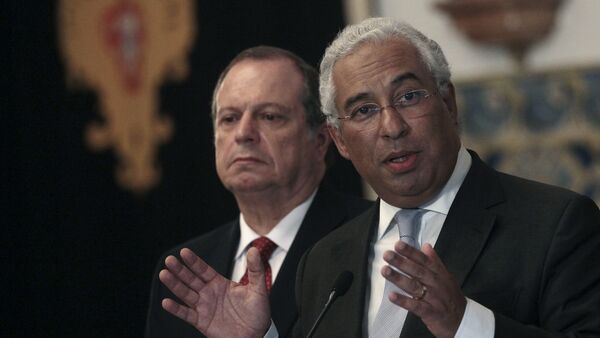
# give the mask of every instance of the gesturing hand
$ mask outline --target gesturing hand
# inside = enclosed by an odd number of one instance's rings
[[[183,263],[173,256],[168,256],[165,260],[166,268],[161,271],[159,275],[161,282],[186,304],[179,304],[175,301],[167,298],[162,301],[162,305],[165,310],[192,325],[208,337],[262,337],[269,327],[270,319],[270,311],[267,292],[265,284],[264,271],[257,249],[251,247],[247,253],[249,285],[242,285],[224,278],[190,250],[184,247],[180,253]]]
[[[466,300],[459,286],[453,277],[448,271],[430,244],[424,244],[421,251],[399,240],[395,245],[394,251],[386,251],[383,259],[392,266],[408,275],[404,275],[395,271],[388,266],[383,267],[381,272],[384,277],[414,297],[394,293],[390,293],[390,300],[395,304],[402,307],[420,317],[429,330],[437,337],[454,337],[462,320],[466,306]]]

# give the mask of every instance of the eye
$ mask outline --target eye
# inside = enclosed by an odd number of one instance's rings
[[[228,114],[223,114],[223,115],[219,117],[218,122],[219,125],[230,125],[234,123],[239,120],[239,116],[236,114],[230,113]]]
[[[285,125],[289,120],[289,115],[285,112],[279,111],[276,109],[269,109],[258,112],[257,119],[262,124],[266,127],[271,128],[279,128]]]
[[[360,121],[371,117],[376,114],[380,111],[380,107],[378,105],[374,104],[364,104],[353,110],[349,117],[353,120],[355,120]]]
[[[395,101],[394,106],[399,107],[407,107],[415,105],[419,103],[423,97],[424,96],[424,92],[420,90],[414,90],[416,91],[411,91],[407,92],[402,95]]]
[[[278,117],[277,115],[269,113],[264,113],[263,115],[263,119],[270,121],[273,121],[277,119]]]
[[[263,120],[270,121],[276,121],[281,120],[283,119],[283,115],[278,113],[268,112],[263,112],[260,114],[260,118]]]

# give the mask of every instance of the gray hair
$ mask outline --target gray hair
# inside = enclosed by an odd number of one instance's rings
[[[287,50],[270,46],[257,46],[245,50],[239,53],[228,65],[222,72],[219,77],[214,89],[211,106],[211,114],[214,128],[215,124],[217,109],[217,96],[223,81],[230,70],[237,64],[245,60],[268,60],[281,59],[290,60],[295,66],[302,77],[303,85],[303,91],[301,99],[306,115],[306,120],[311,131],[315,131],[325,122],[325,117],[322,112],[319,97],[319,91],[318,74],[315,68],[309,64],[297,55]]]
[[[338,60],[350,54],[363,44],[375,41],[380,42],[393,39],[404,39],[413,44],[431,73],[440,93],[446,94],[450,83],[450,70],[446,59],[439,45],[405,22],[398,21],[390,18],[369,18],[357,24],[348,26],[341,31],[326,50],[320,65],[320,90],[321,105],[329,125],[337,128],[339,127],[338,114],[335,104],[335,88],[333,80],[333,68]]]

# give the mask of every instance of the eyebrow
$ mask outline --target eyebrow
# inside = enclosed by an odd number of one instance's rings
[[[273,107],[278,109],[282,112],[286,112],[290,110],[291,110],[291,108],[281,104],[273,102],[263,102],[265,103],[260,103],[255,106],[252,107],[252,111],[253,110],[268,108]],[[219,116],[223,111],[225,111],[244,112],[236,107],[232,106],[226,106],[217,110],[217,114],[215,115]]]
[[[344,105],[344,111],[348,111],[355,103],[361,101],[370,96],[369,92],[361,92],[347,99]],[[419,79],[414,73],[410,72],[404,73],[399,75],[391,81],[392,85],[396,86],[407,80],[411,79],[419,81]]]
[[[287,111],[291,110],[291,107],[277,103],[273,102],[263,102],[265,103],[260,103],[254,107],[256,109],[269,108],[273,107],[278,109],[282,111]]]

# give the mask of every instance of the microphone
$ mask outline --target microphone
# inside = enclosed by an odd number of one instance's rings
[[[310,338],[313,334],[324,315],[329,308],[333,301],[339,297],[344,295],[348,290],[352,283],[353,278],[353,274],[347,270],[340,273],[337,277],[330,292],[329,297],[327,301],[312,327],[309,332],[306,338]]]

